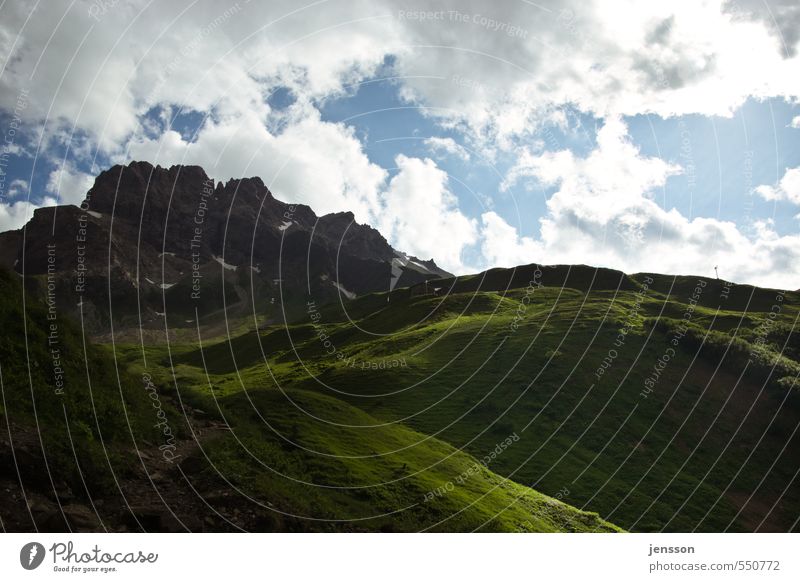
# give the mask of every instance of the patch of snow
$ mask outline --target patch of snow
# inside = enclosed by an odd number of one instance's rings
[[[150,279],[145,277],[145,281],[153,285],[157,285],[162,289],[168,289],[176,284],[174,283],[164,283],[158,284],[154,281]],[[137,282],[135,281],[133,282],[134,286],[138,288]]]
[[[212,255],[213,260],[214,260],[220,264],[224,269],[229,270],[236,271],[237,267],[236,266],[225,263],[223,259],[214,255]]]
[[[155,312],[156,315],[162,317],[166,316],[165,315],[165,313],[163,312]]]
[[[176,256],[174,252],[162,252],[164,253],[159,253],[159,258],[164,257],[162,256],[168,255],[174,257]]]
[[[253,271],[260,274],[261,272],[259,267],[250,265],[250,269]]]
[[[279,231],[284,231],[288,229],[293,223],[293,221],[292,221],[288,220],[290,221],[286,221],[280,226],[278,228]]]
[[[102,214],[98,212],[90,210],[85,211],[90,215],[98,219],[102,217]]]
[[[403,272],[403,268],[407,265],[409,260],[405,254],[395,251],[397,256],[392,259],[391,264],[391,275],[389,291],[392,292]]]
[[[413,260],[409,260],[409,262],[418,267],[429,273],[431,273],[430,269],[428,268],[424,265],[418,262]]]
[[[333,285],[343,294],[349,299],[354,299],[358,296],[356,294],[351,292],[346,289],[341,285],[336,282],[333,282]]]

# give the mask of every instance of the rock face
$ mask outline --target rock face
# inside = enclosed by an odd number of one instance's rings
[[[60,311],[82,312],[83,320],[94,331],[107,330],[111,320],[115,326],[158,325],[166,316],[172,325],[193,325],[196,319],[233,311],[277,318],[296,313],[309,299],[318,303],[416,284],[425,280],[449,275],[430,261],[421,261],[394,250],[376,229],[356,223],[353,214],[348,212],[317,216],[309,206],[288,204],[275,199],[259,177],[216,183],[198,166],[174,166],[168,169],[138,161],[126,166],[116,166],[100,174],[80,207],[62,206],[38,209],[24,229],[0,234],[0,263],[25,276],[27,283],[38,282],[38,290],[56,301]]]

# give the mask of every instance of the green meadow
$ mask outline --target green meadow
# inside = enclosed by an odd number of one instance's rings
[[[230,492],[275,515],[262,528],[331,531],[781,531],[797,529],[800,495],[795,480],[799,465],[797,376],[800,345],[795,332],[798,294],[727,285],[719,281],[640,275],[600,282],[586,267],[564,275],[507,272],[442,281],[437,296],[402,289],[323,306],[309,297],[305,313],[284,322],[276,309],[257,330],[238,320],[235,333],[209,337],[186,330],[178,339],[82,346],[79,330],[69,326],[72,386],[80,384],[84,350],[96,359],[90,372],[106,379],[66,404],[66,412],[39,402],[51,400],[46,388],[24,418],[38,420],[57,447],[67,423],[99,475],[103,472],[106,447],[123,471],[132,446],[155,446],[148,402],[140,386],[143,373],[152,378],[179,439],[198,440],[188,463],[196,480],[223,479]],[[26,361],[17,342],[3,337],[4,394],[17,390],[22,394],[5,407],[30,408]],[[186,411],[226,429],[194,436]],[[28,312],[29,328],[41,324],[41,314]],[[27,356],[30,361],[48,362],[45,351]],[[85,403],[100,402],[102,416]],[[6,275],[5,287],[19,286]],[[68,461],[63,470],[74,481]],[[16,367],[5,363],[15,353]]]

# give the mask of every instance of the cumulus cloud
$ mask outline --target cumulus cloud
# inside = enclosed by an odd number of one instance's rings
[[[547,213],[540,221],[539,239],[520,238],[500,216],[488,214],[483,215],[484,237],[488,242],[489,254],[500,263],[504,254],[512,258],[506,262],[580,263],[589,260],[594,264],[631,272],[652,271],[670,274],[714,275],[714,266],[719,266],[720,275],[726,279],[776,287],[796,288],[800,275],[800,236],[778,236],[771,221],[758,221],[755,234],[749,238],[734,223],[713,218],[687,218],[674,209],[664,209],[653,200],[653,193],[681,169],[656,158],[643,156],[631,142],[621,121],[611,120],[599,131],[597,148],[581,159],[567,150],[523,157],[511,173],[507,186],[511,187],[520,180],[529,179],[557,189],[547,202]],[[486,229],[497,231],[495,235],[487,234]]]
[[[783,53],[788,56],[794,56],[800,39],[800,5],[794,0],[771,0],[767,3],[763,0],[738,0],[734,2],[728,2],[723,5],[725,12],[739,17],[744,16],[748,18],[760,20],[776,34],[776,44]]]
[[[422,58],[417,52],[400,55],[397,68],[409,77],[404,94],[411,100],[432,106],[429,113],[457,127],[465,128],[485,147],[515,148],[517,138],[530,136],[552,111],[567,104],[600,117],[654,113],[665,117],[693,113],[708,115],[731,115],[749,96],[796,98],[800,92],[797,76],[798,58],[795,54],[796,35],[783,34],[755,10],[731,12],[722,0],[655,4],[630,1],[614,3],[613,10],[601,2],[551,2],[534,6],[519,2],[497,3],[490,6],[477,0],[450,4],[439,20],[406,18],[408,31],[416,43],[427,47]],[[512,26],[520,30],[509,35]]]
[[[440,155],[446,155],[455,157],[465,162],[469,161],[470,157],[468,150],[456,142],[453,138],[447,137],[438,137],[434,136],[425,139],[423,143],[432,153]]]
[[[84,200],[86,193],[91,187],[94,181],[94,177],[86,173],[77,170],[70,164],[62,161],[61,165],[50,173],[47,185],[47,191],[61,204],[79,205]]]
[[[29,185],[27,181],[22,179],[13,179],[9,185],[8,194],[8,198],[14,199],[26,194],[29,188]]]
[[[541,243],[530,237],[519,236],[516,228],[510,225],[494,211],[483,213],[481,220],[481,250],[483,258],[491,265],[501,267],[509,267],[536,262],[541,262],[545,260]]]
[[[296,103],[287,114],[281,131],[273,133],[250,112],[218,120],[208,119],[190,142],[174,131],[168,131],[158,138],[140,138],[132,141],[125,152],[116,157],[121,164],[132,159],[146,159],[162,165],[183,164],[201,165],[216,180],[259,175],[276,196],[287,201],[309,204],[318,214],[351,209],[359,221],[368,222],[378,209],[378,194],[388,172],[369,161],[352,128],[339,123],[323,122],[316,108]]]
[[[367,2],[350,2],[345,15],[331,2],[300,9],[291,1],[218,3],[211,0],[153,3],[134,1],[103,4],[87,0],[75,2],[55,1],[29,18],[31,7],[23,2],[5,6],[0,36],[7,66],[0,77],[0,87],[8,96],[27,89],[32,97],[22,117],[88,132],[101,150],[113,150],[140,127],[141,116],[159,104],[176,104],[191,111],[231,114],[244,109],[269,112],[263,98],[277,85],[300,89],[308,96],[321,98],[344,90],[345,85],[372,73],[382,62],[386,50],[380,46],[394,37]]]
[[[477,225],[475,220],[468,218],[459,210],[457,198],[449,191],[447,174],[430,159],[411,158],[401,155],[394,160],[399,171],[391,180],[382,197],[384,207],[378,220],[378,228],[395,246],[423,259],[435,257],[437,264],[450,271],[459,273],[464,271],[463,250],[477,242]]]
[[[55,1],[28,20],[29,7],[23,3],[5,6],[0,46],[9,64],[0,79],[0,87],[10,95],[26,87],[36,96],[24,116],[89,132],[101,148],[112,149],[138,128],[143,114],[157,105],[172,103],[195,111],[231,114],[246,108],[268,116],[264,97],[278,85],[316,100],[355,90],[353,85],[374,75],[391,56],[401,92],[409,99],[433,107],[426,110],[452,126],[468,128],[473,134],[510,148],[515,136],[527,135],[565,103],[600,116],[651,113],[667,116],[689,113],[728,115],[749,96],[798,97],[796,34],[791,33],[799,12],[792,2],[770,3],[771,12],[750,1],[735,11],[723,0],[656,4],[630,1],[616,4],[613,11],[600,3],[562,0],[532,5],[521,2],[443,1],[433,6],[418,0],[391,0],[321,3],[300,7],[288,0],[222,4],[208,0],[161,3],[119,2],[99,11],[87,0],[73,3]]]
[[[800,116],[796,116],[794,117],[793,117],[789,125],[791,127],[796,129],[800,128]]]
[[[783,176],[775,186],[761,185],[754,190],[763,198],[768,201],[787,201],[800,206],[800,168],[791,168],[786,170]]]
[[[29,221],[33,214],[34,210],[40,207],[57,205],[57,201],[51,198],[46,198],[38,204],[34,204],[25,200],[18,201],[6,204],[0,204],[0,232],[18,229],[25,225]]]

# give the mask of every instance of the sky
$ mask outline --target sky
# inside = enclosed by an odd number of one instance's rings
[[[80,203],[99,170],[140,159],[159,165],[196,164],[217,180],[260,175],[278,199],[310,205],[319,214],[350,209],[358,221],[378,228],[396,248],[460,274],[530,263],[595,265],[636,272],[715,276],[731,281],[787,289],[800,289],[800,2],[786,1],[585,2],[508,0],[493,2],[369,1],[264,2],[92,0],[0,3],[0,231],[22,227],[37,206]]]

